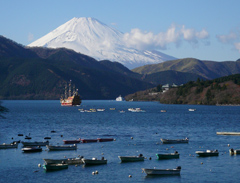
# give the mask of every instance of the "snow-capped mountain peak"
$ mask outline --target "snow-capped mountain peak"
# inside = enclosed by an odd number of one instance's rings
[[[140,66],[144,65],[149,64],[159,63],[163,61],[175,59],[176,58],[157,52],[153,52],[148,50],[144,51],[131,48],[126,46],[123,37],[124,34],[117,30],[101,22],[94,18],[80,17],[82,18],[74,18],[67,22],[41,38],[30,44],[27,46],[34,47],[34,46],[43,47],[55,48],[64,47],[85,54],[94,58],[98,60],[106,60],[117,61],[121,63],[127,67],[131,69]]]

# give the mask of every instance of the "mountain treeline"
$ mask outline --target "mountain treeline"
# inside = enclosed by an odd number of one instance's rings
[[[204,81],[204,80],[197,79],[197,81],[191,81],[183,85],[176,88],[171,88],[165,92],[157,92],[160,91],[157,87],[143,91],[132,94],[127,96],[126,99],[129,100],[133,99],[134,100],[158,101],[161,103],[172,104],[195,104],[214,105],[218,104],[219,105],[240,105],[240,74],[232,75],[215,79],[213,80],[208,80]]]

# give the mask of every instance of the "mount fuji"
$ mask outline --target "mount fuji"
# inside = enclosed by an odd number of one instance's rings
[[[30,47],[40,47],[57,48],[64,47],[81,53],[92,57],[99,61],[104,60],[116,61],[122,64],[130,69],[141,66],[149,64],[153,64],[158,63],[169,60],[173,60],[177,58],[175,58],[157,51],[143,50],[139,50],[127,46],[123,39],[124,34],[121,32],[93,18],[87,18],[84,17],[80,18],[74,18],[47,34],[41,38],[28,45]]]

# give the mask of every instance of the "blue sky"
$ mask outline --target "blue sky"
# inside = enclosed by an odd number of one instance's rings
[[[239,10],[240,4],[240,0],[167,0],[76,0],[43,0],[39,1],[31,0],[9,0],[11,1],[0,0],[0,34],[21,44],[27,45],[50,32],[74,17],[92,17],[126,34],[130,45],[142,49],[147,48],[156,49],[166,54],[179,58],[183,58],[192,57],[203,60],[224,61],[234,61],[240,58],[240,15]]]

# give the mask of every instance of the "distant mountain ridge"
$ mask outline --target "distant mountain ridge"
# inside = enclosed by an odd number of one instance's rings
[[[163,62],[163,61],[176,59],[176,58],[162,53],[157,51],[145,50],[138,50],[133,48],[127,47],[123,39],[123,33],[117,30],[110,27],[94,18],[87,18],[84,17],[80,18],[74,18],[60,26],[46,35],[30,44],[27,46],[33,47],[37,47],[58,48],[62,47],[74,50],[75,51],[92,57],[99,61],[104,60],[116,61],[131,69],[143,65]]]
[[[191,73],[196,74],[206,79],[214,79],[219,77],[231,75],[240,73],[240,61],[227,61],[221,62],[207,61],[203,61],[193,58],[187,58],[183,59],[173,60],[157,64],[153,64],[140,67],[134,69],[131,71],[141,74],[151,74],[163,71],[170,70],[188,73]]]

